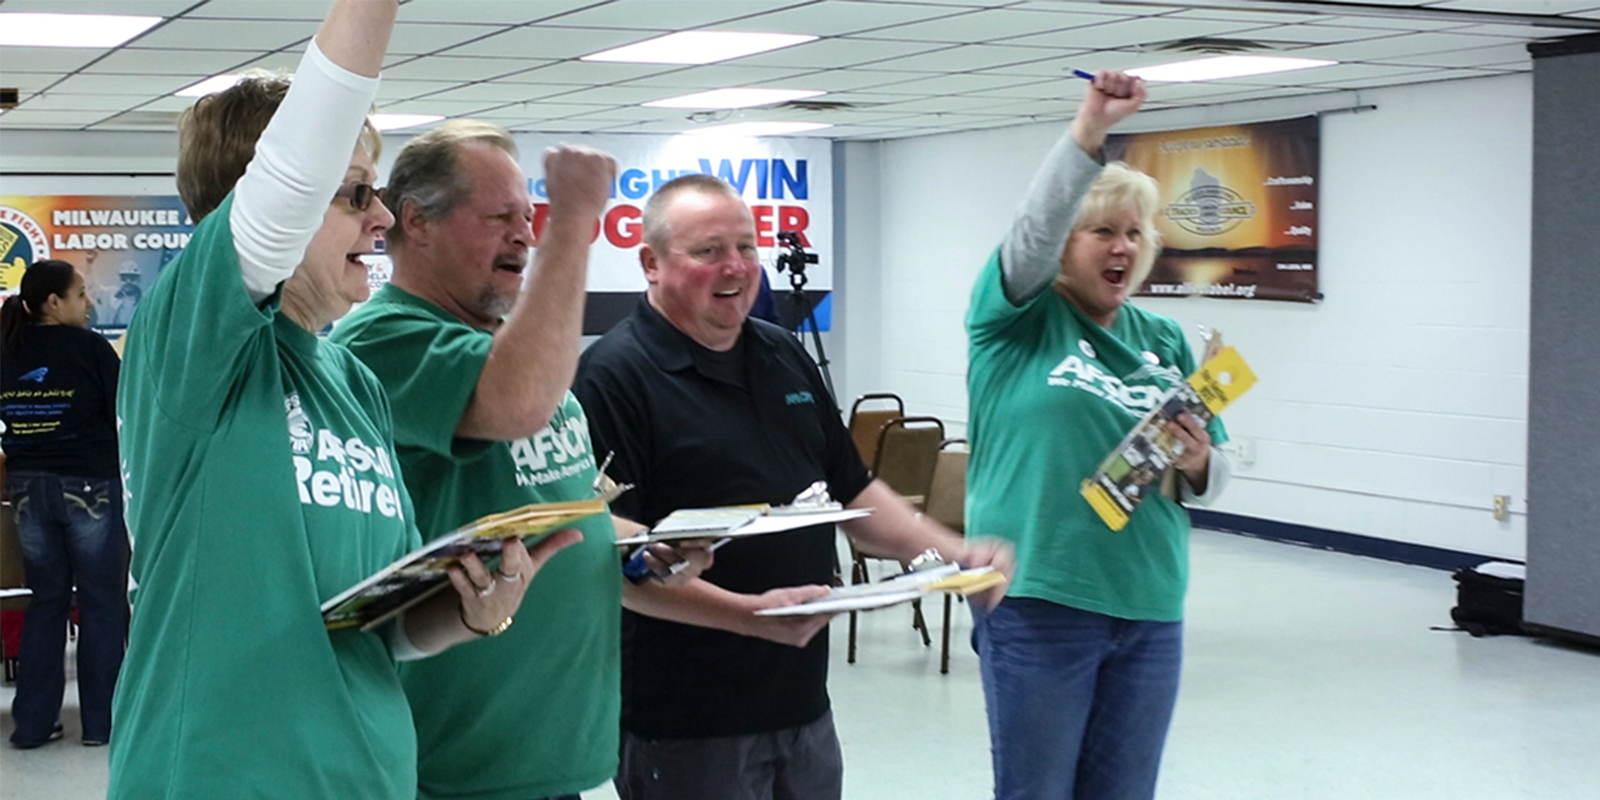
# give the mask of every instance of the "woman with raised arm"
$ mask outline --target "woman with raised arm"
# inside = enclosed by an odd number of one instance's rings
[[[336,0],[292,81],[254,78],[198,102],[180,121],[179,190],[198,228],[181,256],[165,268],[132,324],[118,403],[136,588],[128,655],[114,704],[118,730],[111,751],[110,798],[270,797],[405,800],[415,797],[416,737],[395,664],[504,629],[542,560],[577,537],[572,531],[546,538],[532,555],[512,538],[496,573],[470,557],[450,575],[455,588],[376,631],[325,630],[319,605],[421,543],[393,450],[389,406],[379,382],[348,351],[316,335],[368,294],[364,255],[393,220],[373,190],[379,136],[365,121],[398,5],[395,0]]]
[[[1171,497],[1148,496],[1121,532],[1106,527],[1076,490],[1162,394],[1194,370],[1194,359],[1177,322],[1126,303],[1150,270],[1160,243],[1152,224],[1159,202],[1155,181],[1123,164],[1104,165],[1101,150],[1109,128],[1136,111],[1146,96],[1141,82],[1123,73],[1100,72],[1089,86],[1073,124],[1041,165],[1004,241],[980,273],[969,311],[971,437],[967,529],[1014,541],[1018,566],[1006,598],[988,613],[975,606],[975,631],[989,716],[997,799],[1133,800],[1151,797],[1178,686],[1183,598],[1187,582],[1189,518]],[[1176,464],[1184,497],[1204,502],[1218,494],[1226,476],[1226,464],[1210,445],[1224,436],[1219,422],[1208,428],[1186,414],[1168,428],[1185,447]]]

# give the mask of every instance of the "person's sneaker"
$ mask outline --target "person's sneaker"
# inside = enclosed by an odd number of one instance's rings
[[[23,750],[36,748],[53,741],[60,740],[64,735],[63,725],[57,721],[48,737],[43,740],[32,742],[19,742],[13,739],[10,745],[15,749]]]
[[[100,747],[108,744],[108,739],[104,738],[94,738],[86,737],[82,739],[82,745],[86,747]]]

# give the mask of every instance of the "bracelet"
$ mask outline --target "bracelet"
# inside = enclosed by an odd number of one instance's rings
[[[508,616],[501,622],[488,630],[484,630],[473,627],[466,618],[464,606],[458,606],[459,616],[464,627],[471,632],[483,638],[495,637],[506,631],[513,623],[514,617]]]

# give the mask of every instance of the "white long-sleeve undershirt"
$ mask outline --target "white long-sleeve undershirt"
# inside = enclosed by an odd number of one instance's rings
[[[254,157],[236,186],[230,222],[246,288],[254,302],[260,303],[297,269],[312,238],[321,225],[333,195],[342,183],[362,126],[378,90],[379,80],[352,73],[329,60],[312,40],[286,96],[257,143]]]

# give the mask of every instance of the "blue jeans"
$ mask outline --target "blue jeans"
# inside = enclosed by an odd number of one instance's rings
[[[990,728],[996,800],[1149,800],[1154,794],[1161,753],[1175,702],[1181,665],[1182,623],[1124,620],[1032,598],[1007,598],[987,613],[974,604],[974,644],[979,653]]]
[[[90,479],[13,471],[5,482],[14,506],[27,584],[33,592],[26,612],[18,659],[17,689],[12,708],[17,727],[10,740],[20,745],[46,742],[59,718],[65,685],[64,656],[69,609],[76,584],[80,621],[77,661],[83,739],[108,742],[111,732],[111,701],[128,634],[127,572],[130,547],[125,527],[120,482],[116,479]]]

